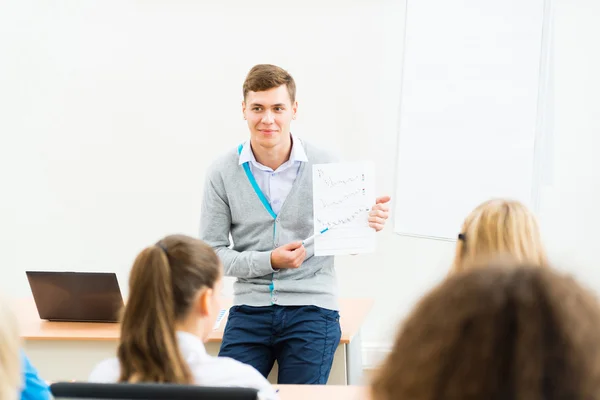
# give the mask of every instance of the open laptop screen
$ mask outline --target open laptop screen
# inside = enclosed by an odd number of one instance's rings
[[[117,322],[119,312],[123,305],[123,301],[115,273],[66,272],[26,271],[27,276],[40,318],[55,321],[98,322]]]

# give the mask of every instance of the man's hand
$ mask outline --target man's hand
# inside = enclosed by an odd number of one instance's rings
[[[293,242],[277,248],[271,252],[271,265],[273,269],[293,268],[294,269],[300,267],[304,260],[306,255],[306,251],[301,241]]]
[[[392,198],[389,196],[383,196],[376,199],[376,204],[372,208],[370,212],[368,221],[370,227],[375,229],[377,232],[383,229],[387,220],[389,216],[389,202]]]

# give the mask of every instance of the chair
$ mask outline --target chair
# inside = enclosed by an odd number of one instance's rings
[[[204,400],[257,400],[259,390],[247,388],[225,387],[207,387],[192,385],[145,383],[116,383],[112,384],[75,382],[60,382],[51,384],[50,389],[56,400],[69,399],[100,399],[123,400],[181,400],[185,399]]]

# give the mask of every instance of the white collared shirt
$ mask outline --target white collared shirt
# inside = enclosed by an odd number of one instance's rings
[[[180,351],[190,368],[195,384],[202,386],[223,387],[241,387],[259,389],[259,399],[267,399],[271,400],[278,399],[275,389],[271,385],[257,370],[250,366],[227,357],[215,357],[208,355],[202,341],[196,336],[187,332],[177,331],[177,338]],[[117,383],[120,375],[120,366],[117,358],[112,358],[100,362],[91,373],[88,381],[100,383]]]
[[[245,142],[239,156],[239,165],[249,162],[251,171],[259,187],[265,196],[275,214],[279,214],[284,201],[289,193],[297,176],[301,163],[308,161],[305,151],[300,141],[292,134],[292,147],[289,160],[285,162],[275,170],[261,164],[257,161],[251,148],[250,141]]]

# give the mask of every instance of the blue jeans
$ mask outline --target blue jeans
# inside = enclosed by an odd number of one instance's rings
[[[263,376],[267,377],[273,366],[276,359],[279,367],[278,384],[326,384],[331,368],[334,354],[341,337],[341,331],[338,312],[313,306],[282,306],[274,305],[265,307],[233,306],[230,311],[219,356],[229,357],[256,368]]]

